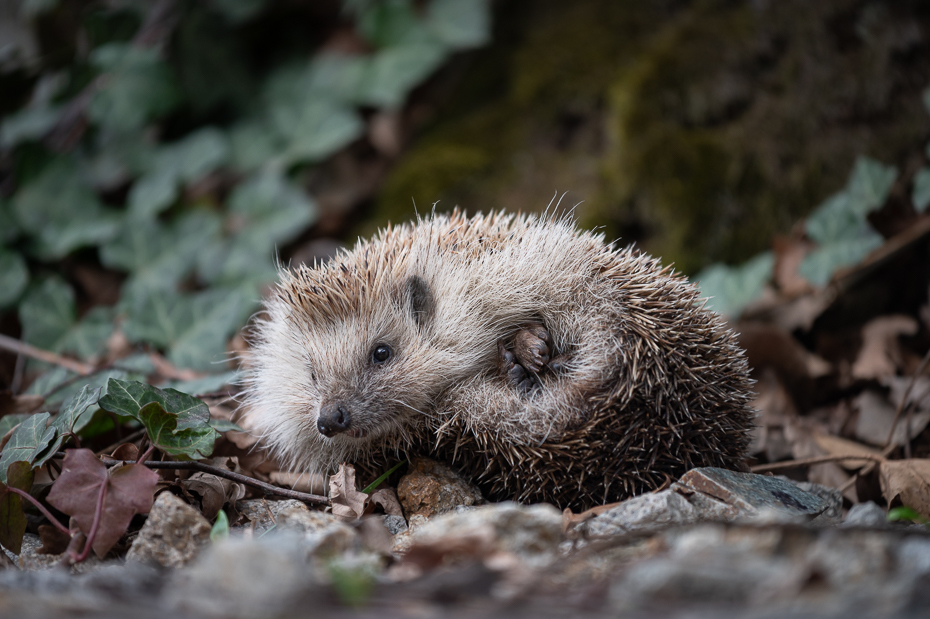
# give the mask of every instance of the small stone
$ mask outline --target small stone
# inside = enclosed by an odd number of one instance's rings
[[[874,502],[868,500],[868,502],[857,504],[851,507],[842,526],[847,527],[888,527],[888,523],[885,510]]]
[[[27,571],[46,570],[56,568],[62,564],[63,554],[41,554],[37,551],[43,546],[39,536],[27,532],[24,537],[17,563],[20,569]],[[70,569],[71,573],[76,574],[87,573],[96,569],[103,563],[94,553],[90,553],[86,560],[80,563],[73,564]]]
[[[392,535],[396,535],[405,531],[407,531],[408,527],[407,521],[402,516],[390,515],[384,515],[384,524],[387,529]]]
[[[842,520],[843,496],[839,489],[828,487],[823,485],[810,482],[803,482],[785,479],[802,490],[818,497],[826,503],[827,507],[820,515],[816,516],[812,522],[824,524],[839,524]]]
[[[263,499],[249,499],[236,501],[236,508],[242,516],[246,517],[250,522],[254,523],[254,530],[259,533],[265,531],[276,524],[278,513],[287,509],[303,510],[309,512],[311,511],[305,504],[298,500],[290,499],[280,501]]]
[[[143,526],[128,552],[127,560],[154,562],[167,567],[181,567],[194,558],[201,547],[209,542],[211,526],[199,512],[169,492],[162,492],[156,500],[146,522]]]
[[[277,520],[281,532],[298,532],[302,534],[302,545],[308,556],[325,557],[333,556],[358,546],[359,538],[357,531],[333,514],[309,510],[304,505],[302,509],[291,506],[278,511]]]
[[[471,538],[484,540],[489,550],[504,551],[512,554],[528,567],[539,568],[552,564],[559,557],[559,546],[563,539],[561,514],[553,506],[546,504],[524,506],[509,502],[504,502],[438,516],[414,530],[410,535],[411,546],[440,544],[447,540]]]
[[[398,484],[397,494],[405,515],[408,519],[417,515],[429,517],[451,511],[456,507],[463,505],[467,506],[483,504],[484,499],[477,487],[457,472],[444,465],[429,459],[421,458],[412,461],[409,471],[403,476]]]

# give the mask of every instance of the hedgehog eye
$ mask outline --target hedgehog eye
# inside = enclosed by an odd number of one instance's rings
[[[377,364],[382,364],[389,360],[393,353],[391,348],[384,344],[379,344],[372,350],[371,357],[372,363]]]

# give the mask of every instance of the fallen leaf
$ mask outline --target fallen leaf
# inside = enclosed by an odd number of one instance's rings
[[[833,456],[851,455],[849,456],[883,457],[880,452],[856,442],[829,434],[815,433],[811,436],[814,443],[823,451],[822,455]],[[858,470],[872,463],[872,460],[844,460],[836,463],[848,470]]]
[[[108,472],[107,468],[89,449],[68,449],[62,467],[62,472],[53,485],[47,499],[52,506],[73,518],[81,532],[88,536],[88,540],[97,556],[102,558],[126,531],[133,516],[138,513],[146,513],[152,508],[154,491],[159,479],[157,473],[139,464],[116,466]],[[90,535],[101,500],[99,524],[92,540]]]
[[[925,517],[930,517],[930,459],[909,459],[908,460],[886,461],[880,464],[880,480],[883,495],[889,504],[898,496],[902,504],[915,510]]]
[[[22,542],[26,530],[27,520],[22,505],[23,497],[9,489],[14,488],[27,492],[32,489],[34,475],[32,467],[28,462],[19,461],[9,465],[8,480],[6,484],[0,483],[0,545],[15,554],[20,554]]]
[[[404,515],[395,491],[391,488],[382,488],[369,495],[370,503],[381,506],[385,514],[404,517]]]
[[[318,473],[303,473],[280,471],[271,471],[269,474],[269,480],[276,485],[293,489],[302,492],[314,494],[321,494],[325,493],[326,481],[323,475]]]
[[[853,403],[858,412],[855,429],[856,438],[877,446],[884,446],[888,440],[896,415],[896,409],[883,395],[871,390],[866,390],[854,399]],[[922,432],[930,422],[930,411],[925,411],[901,416],[894,428],[894,433],[891,438],[892,444],[901,446]]]
[[[617,506],[620,502],[607,504],[593,507],[578,514],[574,514],[568,507],[562,513],[562,527],[563,533],[567,533],[579,525]]]
[[[203,516],[212,522],[226,503],[234,506],[236,502],[244,497],[246,493],[246,488],[243,484],[208,473],[202,472],[196,472],[187,479],[181,481],[181,485],[189,491],[198,494],[201,498]],[[210,465],[234,471],[238,468],[234,458],[214,458]]]
[[[364,515],[367,501],[370,496],[360,492],[357,488],[355,480],[355,471],[354,466],[343,463],[335,474],[329,477],[330,497],[333,515],[352,520],[359,518]]]
[[[112,453],[111,457],[116,460],[133,461],[137,460],[139,456],[139,449],[134,443],[124,443],[116,448]]]
[[[773,270],[773,280],[777,285],[782,295],[792,298],[814,290],[809,282],[799,274],[799,267],[808,253],[813,249],[814,245],[807,240],[782,236],[776,236],[773,242],[773,250],[775,254],[775,264]]]
[[[37,554],[59,555],[66,551],[71,541],[71,536],[61,531],[56,527],[52,525],[40,525],[38,528],[40,540],[43,545],[37,550]]]
[[[909,316],[899,315],[877,317],[865,325],[862,330],[862,345],[852,368],[852,374],[854,378],[866,380],[895,375],[902,364],[902,357],[899,339],[900,335],[913,335],[917,333],[918,327],[917,321]]]
[[[737,325],[739,343],[746,351],[750,366],[757,370],[768,367],[773,368],[779,377],[790,383],[802,380],[809,380],[828,375],[834,368],[829,362],[805,349],[790,333],[776,326],[764,324],[743,322]]]

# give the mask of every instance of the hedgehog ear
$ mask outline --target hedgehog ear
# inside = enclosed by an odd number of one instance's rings
[[[406,290],[410,309],[413,319],[421,330],[431,321],[435,308],[435,304],[433,296],[429,286],[425,280],[418,276],[412,276],[407,279]]]

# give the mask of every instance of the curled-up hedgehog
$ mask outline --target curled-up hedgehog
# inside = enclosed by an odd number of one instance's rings
[[[455,211],[386,230],[324,264],[284,272],[254,327],[247,383],[246,419],[274,453],[294,471],[325,473],[348,461],[374,470],[407,455],[432,455],[471,476],[489,498],[547,502],[577,510],[656,488],[696,466],[740,467],[753,417],[747,363],[734,335],[717,315],[704,309],[696,287],[646,254],[605,244],[602,235],[577,230],[571,219],[497,213],[469,218]]]

